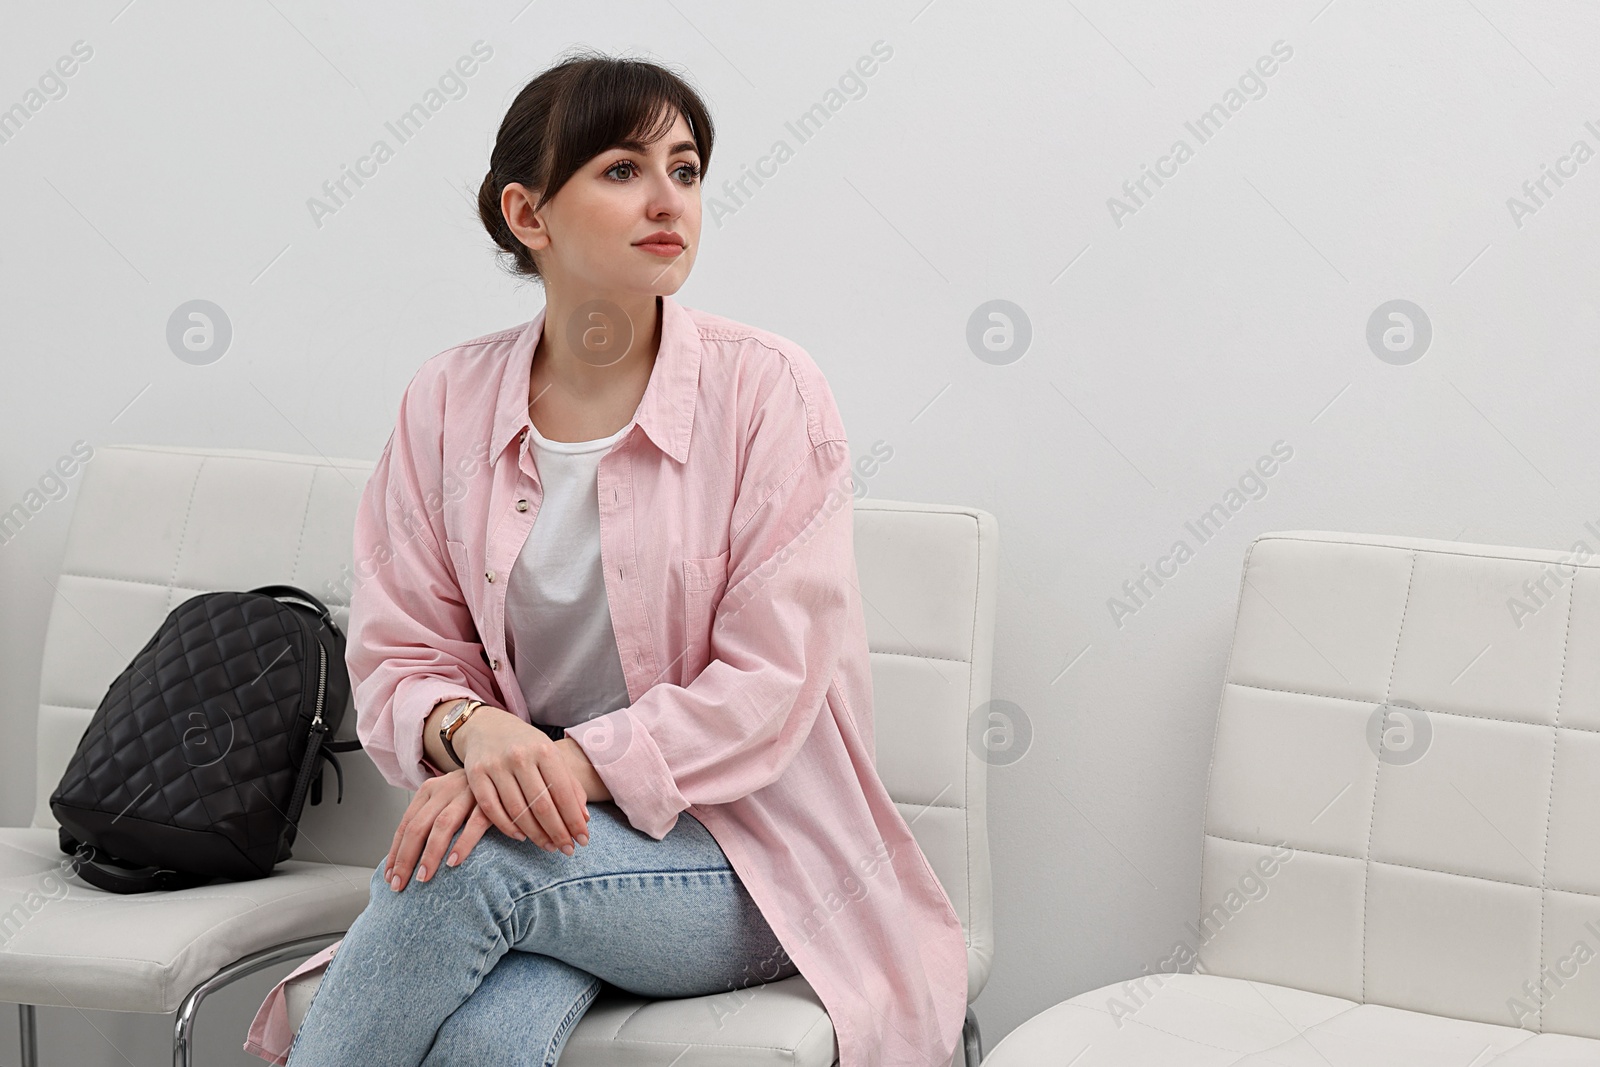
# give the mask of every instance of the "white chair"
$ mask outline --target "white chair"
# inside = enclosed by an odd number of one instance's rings
[[[1231,656],[1222,691],[1205,816],[1199,917],[1143,975],[1057,1003],[1014,1030],[983,1060],[984,1067],[1202,1065],[1519,1067],[1600,1064],[1600,560],[1551,551],[1403,537],[1296,531],[1259,536],[1246,555]],[[1193,959],[1196,973],[1168,973]]]
[[[108,685],[179,602],[203,592],[288,581],[320,596],[348,632],[348,573],[355,506],[373,464],[250,451],[111,446],[96,448],[83,473],[45,640],[37,734],[35,808],[30,826],[0,829],[0,1000],[21,1004],[22,1064],[37,1064],[34,1005],[164,1014],[176,1012],[174,1063],[189,1064],[194,1013],[206,994],[256,969],[307,954],[339,938],[366,903],[368,879],[407,803],[407,793],[390,787],[360,752],[340,755],[346,778],[342,804],[330,769],[320,806],[305,806],[292,860],[279,864],[270,878],[123,897],[67,879],[71,859],[60,851],[49,799]],[[355,739],[354,713],[347,708],[338,738]]]
[[[254,971],[305,956],[339,938],[367,903],[370,873],[383,856],[411,793],[390,786],[359,751],[341,756],[347,780],[341,805],[330,772],[320,807],[306,806],[293,856],[265,879],[121,897],[69,880],[48,800],[105,689],[177,602],[207,591],[288,581],[320,596],[347,633],[353,516],[372,463],[243,450],[110,446],[97,448],[83,475],[45,643],[38,728],[36,806],[30,827],[0,828],[0,1000],[20,1004],[24,1067],[38,1065],[34,1005],[175,1014],[174,1065],[190,1065],[195,1011],[207,994]],[[969,949],[969,1004],[985,987],[992,959],[990,875],[985,815],[986,762],[968,743],[968,715],[989,700],[997,554],[996,520],[978,509],[870,501],[856,504],[856,548],[872,653],[878,768],[961,916]],[[838,1055],[825,1011],[804,978],[775,982],[719,1033],[698,998],[648,1004],[609,987],[569,1037],[562,1065],[655,1063],[663,1041],[677,1043],[680,1066],[765,1062],[827,1067]],[[297,1029],[321,976],[319,971],[289,985],[290,1020]],[[975,1018],[969,1008],[965,1045],[952,1061],[975,1065],[981,1055]],[[348,709],[338,737],[354,740],[355,715]]]

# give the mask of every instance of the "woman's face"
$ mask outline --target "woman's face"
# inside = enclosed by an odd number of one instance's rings
[[[513,182],[502,194],[502,209],[514,233],[534,252],[546,285],[577,294],[589,292],[628,292],[652,295],[672,295],[685,283],[696,256],[701,222],[700,161],[688,124],[680,113],[667,133],[652,143],[610,148],[584,164],[536,214],[531,210],[538,193]],[[663,232],[678,236],[682,244],[653,243],[649,239]]]

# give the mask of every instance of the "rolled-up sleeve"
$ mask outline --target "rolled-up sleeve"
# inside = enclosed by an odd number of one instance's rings
[[[730,803],[776,782],[804,744],[826,700],[846,632],[845,611],[859,609],[853,541],[853,487],[848,446],[842,436],[811,445],[804,422],[780,420],[752,437],[730,538],[728,586],[713,616],[710,663],[687,686],[658,682],[632,704],[565,729],[585,751],[616,802],[635,828],[659,840],[675,825],[678,813],[692,805]]]
[[[444,554],[442,453],[443,398],[435,367],[426,365],[405,391],[396,425],[359,500],[354,533],[355,586],[351,603],[346,662],[352,680],[358,739],[387,782],[414,791],[433,774],[423,760],[422,726],[437,701],[454,697],[483,698],[494,689],[482,663],[480,640],[452,568]]]

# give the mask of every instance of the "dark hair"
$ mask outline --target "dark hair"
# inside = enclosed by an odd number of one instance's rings
[[[501,209],[501,196],[506,185],[517,182],[540,191],[539,207],[552,198],[572,175],[592,158],[632,137],[648,142],[662,135],[681,113],[689,126],[699,154],[702,179],[709,166],[714,135],[712,120],[704,101],[680,76],[653,62],[613,57],[591,52],[575,54],[534,77],[520,90],[502,121],[478,197],[478,215],[497,246],[513,260],[512,272],[531,278],[540,278],[532,253],[508,227]]]

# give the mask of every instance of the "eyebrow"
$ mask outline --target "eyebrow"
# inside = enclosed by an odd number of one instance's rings
[[[617,142],[613,147],[644,154],[648,154],[648,145],[635,138],[626,138]],[[671,146],[668,152],[669,156],[685,151],[698,153],[696,144],[691,141],[681,141]]]

